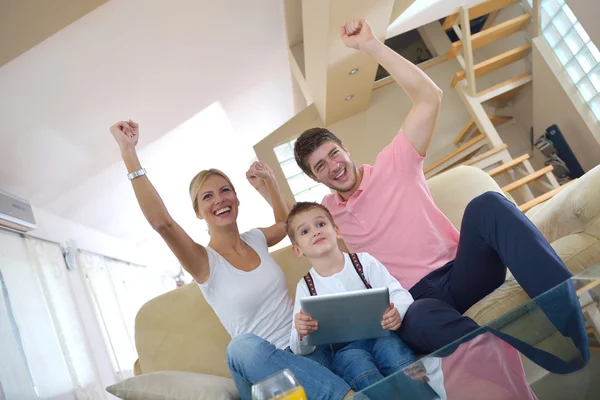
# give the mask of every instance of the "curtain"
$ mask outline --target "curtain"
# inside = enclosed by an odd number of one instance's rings
[[[76,305],[84,299],[76,299],[71,286],[68,274],[72,274],[76,272],[67,270],[61,249],[58,245],[29,238],[25,240],[30,254],[30,259],[36,261],[37,273],[40,277],[45,298],[50,306],[50,310],[54,325],[72,382],[74,396],[78,399],[105,399],[105,393],[94,359],[90,343],[87,337],[83,321]]]
[[[134,337],[134,326],[136,313],[144,303],[168,290],[161,277],[157,272],[145,267],[127,263],[88,252],[80,252],[77,259],[79,268],[86,282],[89,291],[95,303],[95,309],[96,315],[103,328],[103,335],[111,354],[114,369],[119,379],[124,379],[133,376],[133,365],[137,358]]]
[[[20,236],[0,231],[0,272],[2,276],[2,287],[0,323],[2,331],[2,339],[0,343],[2,358],[0,370],[0,380],[6,399],[74,399],[72,378],[61,345],[48,302],[45,296],[36,268],[36,260],[31,259],[25,240]]]
[[[165,281],[159,273],[151,269],[91,253],[78,251],[75,270],[67,269],[60,245],[0,230],[0,399],[59,399],[106,399],[105,385],[133,376],[133,365],[137,357],[134,339],[134,321],[139,308],[147,301],[176,286],[173,280]]]

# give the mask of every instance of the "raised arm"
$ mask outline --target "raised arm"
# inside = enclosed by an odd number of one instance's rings
[[[414,146],[418,153],[424,156],[433,136],[442,99],[442,91],[422,70],[388,47],[374,36],[370,27],[365,20],[352,20],[340,27],[340,34],[346,46],[362,51],[370,55],[389,72],[394,79],[404,90],[413,102],[413,106],[403,124],[402,129],[410,143]]]
[[[206,249],[192,240],[187,234],[171,217],[158,193],[146,175],[142,175],[131,180],[135,194],[143,214],[154,230],[158,232],[181,263],[184,268],[189,272],[196,281],[202,283],[208,280],[210,273]],[[129,173],[140,170],[142,167],[137,155],[136,148],[139,136],[139,125],[131,120],[119,122],[110,127],[110,131],[117,142],[121,151],[122,158]]]
[[[265,199],[272,207],[276,223],[268,228],[260,228],[266,238],[268,246],[272,246],[280,242],[286,236],[285,227],[285,221],[289,212],[289,209],[284,198],[279,189],[278,183],[272,170],[267,164],[257,161],[252,164],[246,174],[247,178],[251,184]]]

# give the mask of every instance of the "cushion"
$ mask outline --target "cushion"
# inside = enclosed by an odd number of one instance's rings
[[[515,279],[512,277],[508,279],[497,289],[472,306],[464,315],[471,318],[481,325],[487,324],[524,303],[530,300],[529,296],[526,294]]]
[[[468,203],[474,198],[488,191],[502,192],[497,183],[485,172],[478,168],[470,166],[459,166],[435,176],[427,181],[428,188],[435,203],[451,222],[458,231],[460,229],[463,213]]]
[[[119,398],[127,400],[157,400],[161,399],[184,400],[225,400],[240,399],[234,383],[232,379],[210,375],[181,371],[161,371],[146,374],[127,379],[106,388],[108,392]]]
[[[139,371],[143,374],[161,371],[186,371],[220,376],[227,378],[231,377],[226,361],[226,350],[230,337],[213,310],[206,301],[197,284],[193,282],[154,298],[144,304],[138,312],[135,322],[135,340],[137,352],[139,356]]]

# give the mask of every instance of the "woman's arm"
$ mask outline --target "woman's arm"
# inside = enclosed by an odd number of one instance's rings
[[[272,246],[280,242],[286,236],[285,227],[285,221],[288,215],[289,210],[285,200],[279,189],[278,183],[271,168],[266,164],[258,161],[253,163],[246,175],[253,187],[262,194],[272,207],[276,223],[270,227],[261,229],[267,240],[268,246]]]
[[[143,214],[154,230],[158,232],[179,260],[184,268],[191,274],[196,281],[202,283],[208,280],[210,274],[207,251],[204,247],[194,242],[178,224],[171,217],[158,193],[146,175],[135,178],[131,181],[135,194]],[[131,121],[122,121],[111,126],[110,131],[118,144],[121,151],[121,155],[129,174],[142,168],[135,149],[139,136],[139,124]]]

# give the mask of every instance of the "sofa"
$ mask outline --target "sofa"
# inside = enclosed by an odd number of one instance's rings
[[[146,303],[138,312],[135,322],[135,340],[139,358],[135,364],[135,375],[154,373],[158,371],[189,371],[211,376],[230,378],[225,358],[225,351],[230,338],[213,311],[206,302],[196,284],[192,283],[155,298]],[[549,241],[574,275],[600,261],[600,165],[551,199],[525,213]],[[428,180],[429,189],[434,200],[456,228],[460,229],[462,214],[471,199],[487,191],[501,192],[500,187],[491,177],[481,170],[471,166],[460,166]],[[465,313],[480,324],[485,324],[530,299],[512,277],[508,274],[505,283]],[[308,261],[294,257],[288,247],[271,253],[286,275],[290,296],[294,297],[296,284],[309,268]]]

